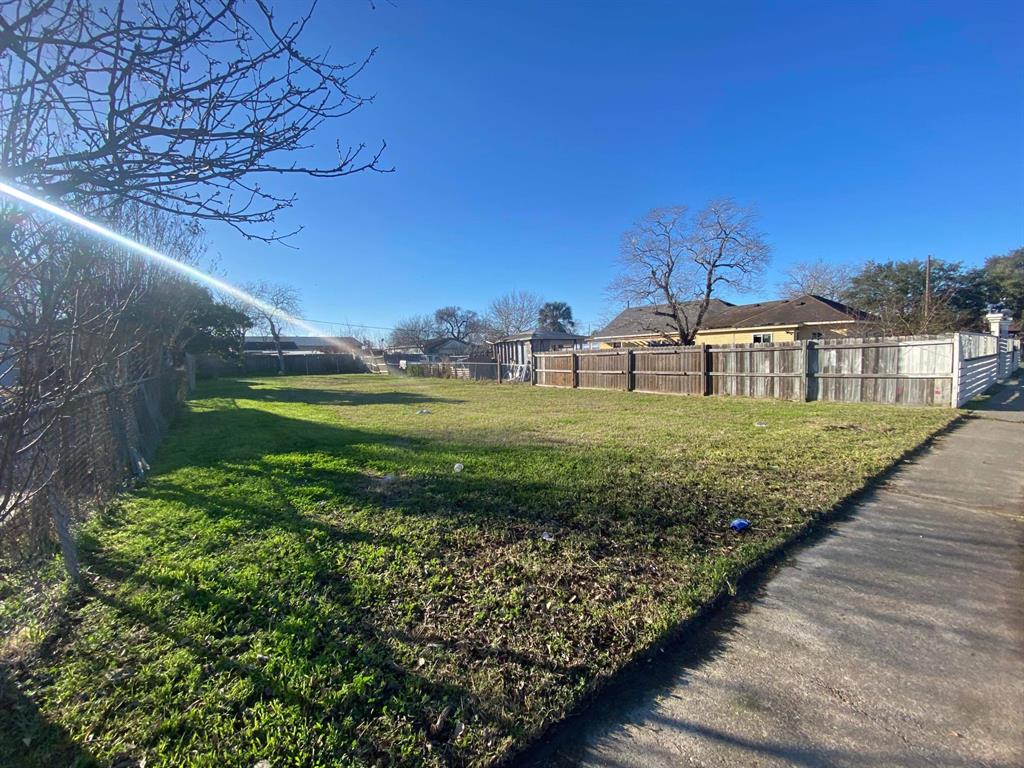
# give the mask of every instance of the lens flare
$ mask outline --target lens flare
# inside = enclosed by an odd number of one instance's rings
[[[312,336],[323,339],[341,351],[358,354],[361,350],[353,349],[334,338],[324,336],[316,328],[300,318],[284,313],[245,291],[233,285],[186,264],[59,206],[30,194],[7,183],[0,181],[0,192],[113,242],[146,258],[152,262],[179,272],[200,283],[233,297],[308,333]]]

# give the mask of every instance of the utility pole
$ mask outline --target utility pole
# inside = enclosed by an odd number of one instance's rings
[[[926,333],[928,328],[930,313],[930,275],[931,269],[932,257],[929,253],[926,258],[925,271],[925,275],[924,298],[923,303],[924,311],[922,333]]]

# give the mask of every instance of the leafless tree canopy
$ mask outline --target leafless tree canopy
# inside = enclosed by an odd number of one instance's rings
[[[288,18],[290,2],[271,7],[267,0],[138,0],[128,3],[111,0],[0,0],[0,147],[0,166],[7,177],[53,198],[100,202],[108,208],[127,200],[197,218],[225,221],[249,236],[273,239],[260,228],[295,199],[269,190],[260,181],[268,175],[342,176],[365,170],[381,170],[383,143],[374,151],[337,142],[335,160],[325,165],[304,165],[298,154],[310,146],[312,134],[326,122],[351,114],[372,99],[355,93],[352,82],[372,57],[373,51],[352,62],[334,62],[325,54],[303,49],[303,33],[311,22],[312,8]]]
[[[202,220],[223,221],[251,238],[278,239],[268,226],[295,198],[265,187],[267,176],[339,177],[365,170],[381,170],[382,143],[374,150],[338,141],[334,158],[315,166],[304,159],[318,129],[329,127],[371,100],[353,90],[353,83],[374,52],[341,62],[304,46],[313,6],[245,0],[0,0],[0,165],[5,179],[56,201],[183,261],[195,261],[202,253]],[[69,405],[97,386],[125,394],[139,371],[155,374],[171,361],[192,306],[210,298],[195,286],[113,248],[0,201],[0,522],[41,493],[58,497],[64,492],[52,466],[60,461],[61,439],[35,450],[74,409]],[[289,289],[263,285],[256,290],[283,313],[293,313],[298,305]],[[258,318],[276,340],[282,327],[275,312]],[[65,544],[68,518],[54,504],[54,523]]]
[[[820,259],[816,261],[796,263],[787,270],[785,279],[780,286],[784,296],[791,299],[804,294],[811,294],[838,301],[849,288],[853,277],[856,271],[847,265],[830,263]]]
[[[445,338],[468,343],[473,340],[473,336],[480,332],[480,321],[476,311],[463,309],[457,306],[446,306],[437,310],[434,315],[434,322],[441,336]]]
[[[751,209],[742,207],[729,199],[715,200],[693,216],[685,206],[653,209],[624,234],[620,254],[621,273],[611,287],[612,295],[629,304],[648,304],[656,306],[655,315],[663,319],[672,330],[670,338],[680,344],[691,344],[704,319],[712,297],[723,289],[742,292],[753,288],[763,273],[770,256],[770,248],[756,226],[756,216]],[[658,333],[662,328],[651,328]]]
[[[98,391],[113,393],[162,368],[164,353],[188,316],[192,285],[177,276],[53,222],[26,217],[15,226],[8,226],[0,239],[0,449],[0,529],[18,508],[28,508],[43,492],[59,500],[64,494],[58,471],[66,451],[62,423],[78,400]],[[147,240],[159,248],[174,249],[183,261],[195,262],[202,250],[189,224],[150,209],[129,205],[120,211],[119,227],[145,229]],[[54,519],[70,572],[75,573],[66,502],[56,501]],[[15,214],[9,209],[0,211],[1,220],[10,224]]]
[[[536,327],[540,310],[544,303],[540,296],[524,290],[514,290],[499,297],[492,302],[487,313],[485,322],[489,333],[497,338],[527,332]]]
[[[283,327],[289,322],[289,316],[296,316],[300,310],[299,293],[292,287],[285,285],[260,281],[248,284],[244,287],[250,294],[261,301],[266,307],[244,304],[239,308],[248,315],[254,327],[264,334],[272,337],[278,359],[280,372],[284,372],[284,359],[281,338]]]
[[[437,337],[439,332],[432,316],[428,315],[416,315],[400,320],[389,336],[389,344],[393,347],[404,347],[421,348],[428,341]]]

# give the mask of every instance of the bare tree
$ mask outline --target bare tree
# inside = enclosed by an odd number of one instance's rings
[[[470,343],[472,336],[480,331],[480,319],[475,311],[463,309],[457,306],[447,306],[439,309],[434,313],[434,320],[442,336],[446,338],[465,343]]]
[[[485,319],[485,323],[490,333],[498,338],[526,332],[536,327],[539,312],[544,302],[540,296],[524,290],[513,290],[492,301]]]
[[[263,331],[265,335],[271,336],[278,359],[279,371],[282,375],[285,371],[284,357],[281,336],[283,328],[300,310],[300,303],[298,293],[294,288],[286,285],[260,281],[247,284],[244,289],[253,296],[261,301],[264,306],[245,304],[243,309],[251,320],[254,327]]]
[[[849,288],[856,271],[848,265],[832,263],[820,260],[796,263],[787,270],[785,279],[780,285],[783,295],[790,299],[806,294],[811,294],[838,301]]]
[[[0,468],[0,528],[17,511],[48,507],[71,579],[78,580],[77,558],[70,528],[73,504],[66,487],[70,463],[67,422],[86,398],[106,397],[111,414],[119,413],[124,393],[133,391],[137,380],[158,373],[164,363],[163,354],[180,327],[167,318],[189,313],[182,303],[181,278],[60,225],[26,216],[15,227],[9,211],[0,211],[8,229],[0,234]],[[150,226],[145,239],[157,248],[183,247],[178,256],[188,263],[197,256],[188,250],[188,237],[175,222],[156,221],[167,214],[134,211],[130,205],[121,213],[123,227],[131,217]],[[122,451],[124,464],[140,472],[145,463],[133,436],[125,433],[114,442]],[[112,430],[124,422],[113,418]]]
[[[415,315],[400,321],[391,332],[389,338],[389,344],[393,347],[413,347],[422,348],[426,342],[438,336],[439,332],[432,316],[426,315]]]
[[[654,317],[661,320],[649,329],[683,345],[691,344],[702,325],[713,295],[724,288],[740,292],[753,288],[766,267],[771,250],[756,226],[756,217],[752,209],[740,207],[729,198],[711,202],[693,217],[685,206],[653,209],[623,235],[620,259],[622,271],[611,287],[612,294],[629,304],[652,304]]]
[[[311,21],[312,7],[288,21],[265,0],[206,0],[186,3],[145,0],[127,4],[113,0],[0,0],[0,163],[6,177],[52,198],[92,199],[92,213],[111,210],[127,199],[160,209],[226,222],[250,237],[273,239],[279,235],[258,233],[254,226],[271,222],[279,211],[292,205],[295,196],[275,193],[262,185],[260,177],[287,175],[338,177],[366,170],[386,170],[380,164],[384,144],[375,152],[338,143],[335,160],[327,165],[305,165],[295,155],[312,144],[312,133],[326,123],[350,114],[372,100],[352,91],[352,83],[375,53],[346,64],[303,49],[303,36]]]
[[[370,102],[351,88],[374,52],[345,63],[305,48],[305,32],[311,21],[312,6],[288,19],[265,0],[136,0],[0,0],[0,165],[6,179],[106,223],[184,261],[201,235],[197,221],[220,220],[248,236],[271,240],[286,236],[266,229],[280,211],[294,204],[294,195],[265,188],[263,179],[284,176],[339,177],[366,170],[379,172],[384,143],[376,150],[336,143],[336,157],[323,164],[308,164],[302,157],[317,132]],[[95,385],[128,387],[127,369],[140,366],[154,373],[180,332],[195,293],[163,271],[32,216],[5,209],[0,216],[0,395],[0,521],[28,495],[51,495],[60,509],[59,447],[38,451],[77,399]],[[41,457],[46,467],[26,466],[28,456]],[[184,214],[184,225],[166,214]]]

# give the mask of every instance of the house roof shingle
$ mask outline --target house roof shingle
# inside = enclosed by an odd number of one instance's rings
[[[871,320],[868,314],[836,301],[810,294],[806,294],[792,299],[778,300],[741,305],[733,305],[713,298],[700,327],[705,330],[715,330],[797,325],[811,323]],[[668,305],[654,305],[624,309],[610,324],[594,335],[594,339],[647,335],[652,334],[670,336],[676,332],[669,318],[656,313],[667,311]],[[692,323],[700,304],[696,302],[688,302],[685,310]]]
[[[627,307],[605,327],[593,335],[593,338],[619,337],[656,334],[671,335],[675,333],[675,328],[670,317],[657,313],[668,311],[668,304]],[[712,299],[705,315],[705,325],[714,315],[734,307],[734,305],[718,299]],[[697,302],[688,302],[684,307],[684,312],[691,323],[695,320],[699,305]]]

